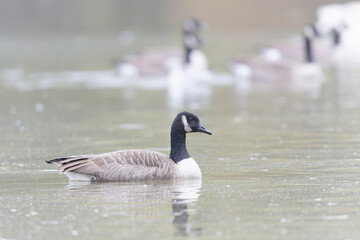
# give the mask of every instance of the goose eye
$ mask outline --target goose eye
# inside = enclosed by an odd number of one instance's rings
[[[191,117],[189,119],[190,122],[194,121],[194,119],[195,118]]]

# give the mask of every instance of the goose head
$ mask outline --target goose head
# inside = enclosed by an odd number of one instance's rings
[[[184,33],[194,33],[205,32],[208,28],[207,24],[204,23],[194,18],[190,18],[184,21],[182,26]]]
[[[170,158],[176,163],[177,163],[185,159],[191,158],[186,149],[186,133],[198,132],[207,134],[212,135],[212,133],[203,127],[198,117],[194,114],[187,112],[180,112],[175,118],[172,124],[171,129],[171,147]]]
[[[306,38],[311,39],[313,39],[320,36],[320,34],[318,30],[316,25],[314,24],[307,24],[303,27],[302,31],[302,35]]]
[[[208,28],[206,24],[197,20],[198,19],[191,18],[184,21],[182,26],[183,30],[183,40],[185,47],[191,49],[195,49],[200,48],[203,44],[202,40],[198,37],[198,33],[204,32]]]
[[[197,132],[204,133],[209,135],[213,134],[201,125],[199,118],[194,114],[189,112],[183,112],[179,113],[174,120],[172,126],[172,131],[178,131],[182,133],[188,133]]]

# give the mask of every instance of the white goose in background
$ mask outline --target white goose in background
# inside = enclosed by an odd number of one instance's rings
[[[321,67],[316,63],[314,53],[314,41],[317,35],[316,29],[313,25],[309,24],[303,27],[302,32],[302,48],[298,48],[293,52],[289,53],[283,52],[279,49],[271,48],[261,55],[246,57],[240,56],[231,61],[229,67],[233,72],[236,77],[238,82],[250,81],[251,83],[276,85],[277,84],[284,85],[288,80],[294,88],[307,91],[312,89],[316,89],[323,83],[323,76]]]
[[[356,68],[360,66],[360,1],[351,2],[340,4],[330,4],[319,7],[317,11],[317,25],[320,31],[324,34],[331,34],[338,37],[338,44],[331,53],[331,60],[335,66],[342,68]]]

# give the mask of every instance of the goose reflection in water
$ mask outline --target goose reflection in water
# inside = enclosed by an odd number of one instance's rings
[[[172,210],[174,231],[173,235],[177,237],[186,236],[200,236],[202,232],[201,226],[192,226],[196,223],[190,220],[197,217],[197,212],[195,208],[195,204],[199,198],[202,184],[201,179],[190,179],[186,180],[157,181],[145,182],[125,182],[99,183],[77,182],[70,182],[67,187],[69,196],[64,196],[67,203],[74,204],[74,202],[84,206],[84,200],[87,207],[99,209],[104,212],[103,214],[110,216],[157,216],[164,214],[155,207],[167,206],[170,202],[172,205]],[[83,211],[90,211],[88,208]],[[120,220],[118,224],[122,223]]]
[[[172,208],[174,217],[173,224],[177,231],[173,233],[176,236],[200,236],[202,232],[202,227],[193,227],[189,221],[190,213],[196,216],[196,211],[192,208],[193,204],[197,201],[200,195],[201,179],[196,179],[190,181],[188,180],[180,184],[175,187],[172,193]]]

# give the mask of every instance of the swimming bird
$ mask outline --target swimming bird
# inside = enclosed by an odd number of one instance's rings
[[[57,165],[59,171],[63,172],[68,176],[70,180],[85,181],[137,181],[157,179],[192,178],[201,178],[201,171],[195,160],[191,158],[186,148],[186,133],[199,132],[213,135],[201,125],[199,118],[194,114],[187,112],[181,112],[175,118],[171,127],[171,147],[170,156],[158,152],[147,150],[131,150],[117,151],[99,154],[84,155],[56,158],[45,162]]]
[[[199,67],[208,67],[208,61],[205,55],[200,49],[202,47],[203,43],[198,34],[206,31],[207,25],[194,18],[191,18],[184,21],[182,25],[182,39],[183,49],[163,47],[151,48],[144,51],[126,56],[124,60],[115,60],[116,66],[116,71],[120,77],[126,77],[128,72],[129,66],[131,66],[132,72],[136,72],[135,77],[160,76],[165,75],[169,70],[166,65],[167,60],[174,58],[179,59],[185,66],[198,68]],[[132,70],[136,68],[136,71]]]
[[[301,34],[302,36],[302,42],[299,41],[295,44],[285,44],[276,48],[266,49],[266,54],[247,56],[238,56],[229,62],[229,67],[237,79],[244,80],[251,79],[251,80],[265,83],[270,81],[272,82],[291,78],[301,76],[300,79],[305,75],[317,75],[321,72],[314,55],[314,41],[318,35],[316,27],[312,24],[308,24],[303,27]]]
[[[203,43],[202,39],[198,36],[198,33],[204,31],[207,27],[204,23],[200,22],[195,19],[188,19],[183,24],[183,41],[184,47],[183,58],[175,57],[169,58],[164,64],[167,71],[167,94],[169,107],[173,110],[177,110],[185,106],[191,108],[196,108],[207,103],[208,102],[208,98],[211,94],[211,89],[210,82],[213,78],[213,74],[208,68],[208,60],[205,54],[201,50]]]

